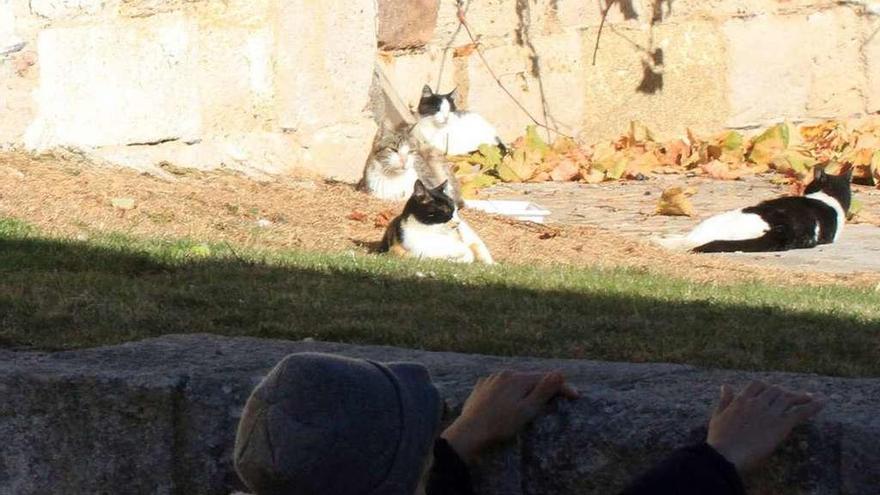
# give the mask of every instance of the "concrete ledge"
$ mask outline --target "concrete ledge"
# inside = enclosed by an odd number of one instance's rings
[[[828,395],[832,402],[815,423],[800,428],[768,465],[748,481],[755,493],[794,494],[872,494],[880,484],[880,379],[842,379],[805,375],[702,370],[687,366],[506,358],[312,342],[295,342],[182,334],[106,348],[58,353],[0,351],[0,460],[0,493],[20,495],[54,493],[225,494],[241,488],[230,462],[235,425],[250,389],[277,360],[294,351],[322,351],[381,360],[414,360],[428,365],[440,390],[453,408],[459,407],[477,377],[497,369],[562,369],[585,395],[578,403],[561,404],[557,414],[540,420],[514,444],[497,451],[476,473],[483,494],[610,494],[676,446],[702,438],[707,413],[723,382],[740,385],[755,377]]]

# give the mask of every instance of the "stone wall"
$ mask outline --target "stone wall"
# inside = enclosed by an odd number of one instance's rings
[[[227,0],[0,0],[0,145],[42,150],[60,147],[84,149],[100,160],[148,169],[163,161],[200,168],[227,167],[282,173],[299,166],[348,181],[358,176],[384,107],[373,73],[377,62],[404,103],[414,105],[425,82],[446,92],[457,85],[464,104],[494,121],[505,139],[516,137],[530,121],[498,87],[476,54],[457,49],[471,42],[458,24],[456,0]],[[785,118],[796,121],[880,112],[880,20],[858,1],[814,0],[661,0],[655,13],[654,0],[620,0],[610,12],[593,65],[593,52],[602,15],[597,0],[471,0],[466,15],[490,63],[506,87],[540,120],[546,119],[563,132],[591,141],[620,133],[630,120],[642,120],[664,136],[731,127],[750,128]]]
[[[61,147],[87,149],[98,159],[146,169],[162,161],[199,168],[228,167],[281,173],[299,165],[331,176],[350,177],[363,163],[377,126],[368,110],[377,46],[376,9],[375,0],[232,0],[221,2],[202,0],[0,0],[0,144],[23,146],[37,151]]]
[[[678,446],[704,438],[708,412],[716,400],[722,382],[739,387],[756,378],[826,395],[830,404],[816,420],[798,429],[766,465],[746,480],[752,494],[797,495],[874,495],[880,485],[880,379],[840,379],[806,375],[703,370],[687,366],[506,358],[312,342],[293,342],[191,335],[166,337],[113,347],[51,354],[0,350],[0,494],[101,493],[225,495],[242,487],[231,465],[235,427],[250,390],[279,359],[291,352],[322,351],[383,361],[404,360],[421,362],[429,368],[442,396],[455,412],[478,377],[500,369],[562,370],[583,395],[579,401],[560,404],[557,412],[538,421],[517,440],[491,454],[474,473],[482,495],[604,495],[616,492],[628,481]]]
[[[602,14],[599,5],[605,2],[574,0],[485,0],[472,2],[466,15],[491,65],[503,83],[542,122],[545,114],[560,130],[590,142],[622,133],[631,120],[641,120],[664,136],[684,135],[687,128],[713,132],[725,127],[747,129],[786,119],[796,121],[858,115],[880,111],[880,20],[857,2],[821,0],[660,0],[655,23],[654,0],[621,0],[609,12],[593,65],[593,54]],[[458,86],[469,107],[491,117],[507,140],[519,135],[530,121],[501,91],[476,54],[456,58],[454,49],[471,42],[466,33],[458,30],[455,1],[441,0],[436,34],[418,51],[384,53],[380,60],[409,102],[416,99],[422,83],[427,82],[444,90]]]

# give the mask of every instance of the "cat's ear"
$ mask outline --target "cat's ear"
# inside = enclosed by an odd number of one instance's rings
[[[445,193],[449,181],[447,180],[441,184],[433,189],[434,192],[439,193]]]
[[[457,100],[458,96],[458,89],[456,86],[447,96],[447,97],[454,101]]]
[[[413,197],[421,198],[428,195],[428,190],[419,178],[415,182],[413,192]]]
[[[853,177],[855,167],[854,166],[850,166],[846,173],[842,176],[848,181],[846,182],[851,182]]]
[[[434,95],[434,93],[430,86],[426,84],[426,85],[423,86],[422,93],[422,98],[428,98]]]
[[[817,165],[813,167],[814,175],[814,180],[817,181],[821,182],[825,180],[826,178],[825,168]]]

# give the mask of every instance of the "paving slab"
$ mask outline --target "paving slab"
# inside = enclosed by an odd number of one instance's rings
[[[775,185],[765,176],[750,177],[734,181],[713,180],[698,176],[658,175],[643,181],[608,182],[596,185],[573,183],[502,184],[486,190],[486,199],[528,200],[552,212],[547,222],[575,225],[587,225],[642,239],[685,234],[702,219],[721,212],[750,205],[787,194],[789,186]],[[848,224],[837,243],[806,250],[795,250],[778,253],[731,253],[705,255],[723,257],[745,263],[806,271],[817,271],[841,274],[880,271],[880,227],[869,224]],[[676,217],[656,215],[655,210],[662,192],[669,187],[693,187],[697,191],[691,199],[697,213],[696,217]],[[880,211],[880,190],[865,186],[854,186],[854,197],[861,201],[865,209],[876,216]]]

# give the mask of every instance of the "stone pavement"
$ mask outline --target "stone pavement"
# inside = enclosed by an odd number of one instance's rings
[[[702,219],[720,212],[749,205],[786,194],[789,187],[771,184],[766,177],[750,177],[737,181],[723,181],[677,175],[657,175],[643,181],[628,181],[595,185],[571,183],[503,184],[487,190],[485,196],[491,199],[528,200],[552,212],[548,222],[595,226],[642,239],[686,233]],[[880,271],[880,227],[866,224],[847,225],[839,242],[809,250],[752,254],[740,253],[709,255],[725,257],[746,263],[813,271],[819,271],[844,274],[848,273]],[[691,199],[698,217],[672,217],[654,215],[662,190],[676,186],[696,188],[697,192]],[[864,204],[863,208],[876,216],[880,209],[880,190],[863,186],[854,186],[855,197]]]

